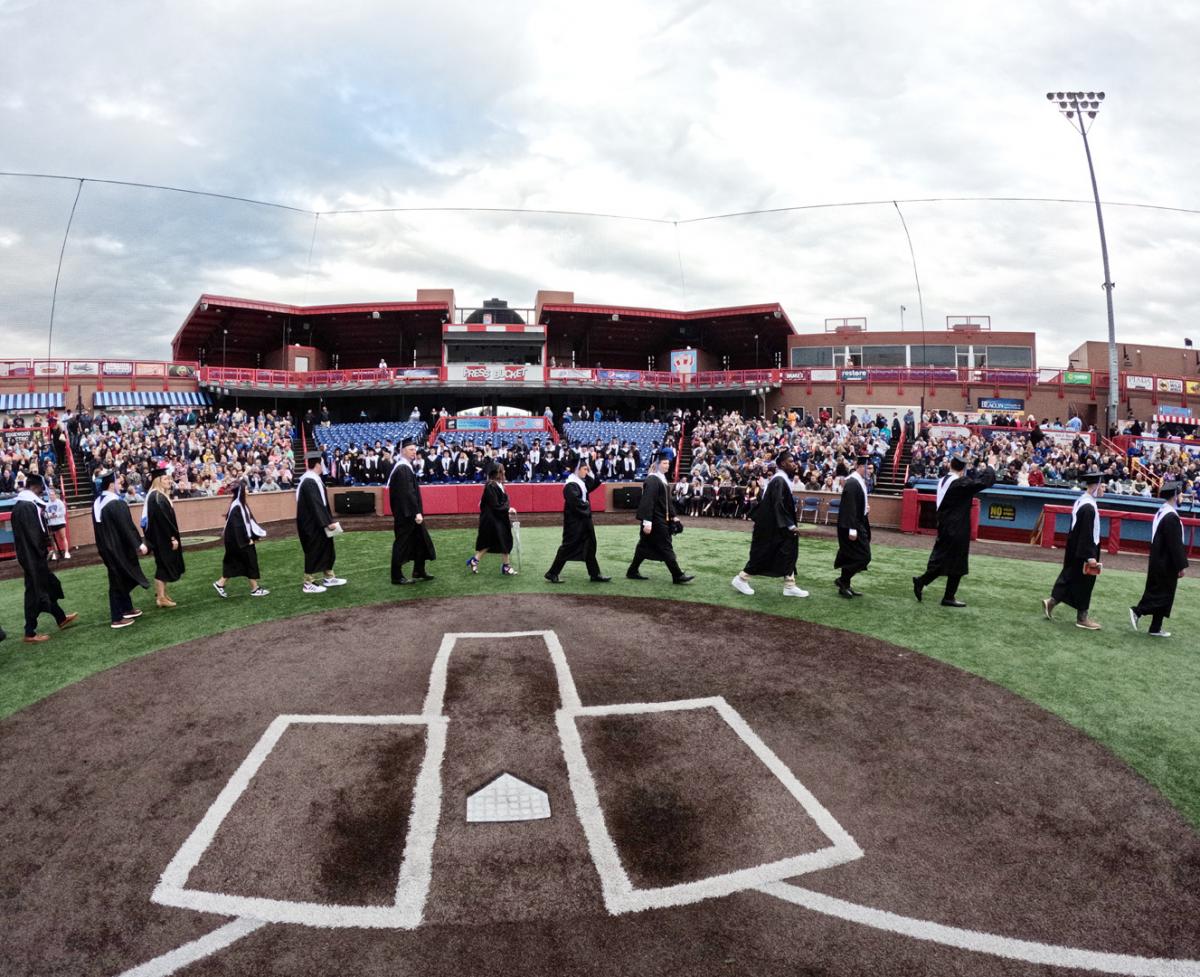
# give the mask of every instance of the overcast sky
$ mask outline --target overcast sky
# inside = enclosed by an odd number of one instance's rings
[[[1106,214],[1119,341],[1179,345],[1186,335],[1200,343],[1200,215],[1119,207],[1117,201],[1200,209],[1199,3],[906,3],[808,2],[406,3],[354,0],[314,3],[0,0],[0,169],[180,186],[277,202],[305,211],[399,207],[533,208],[638,215],[668,222],[470,212],[321,216],[303,213],[162,191],[84,184],[65,251],[52,344],[53,355],[169,357],[169,340],[201,291],[285,302],[407,300],[421,287],[453,287],[461,306],[495,295],[527,307],[538,288],[574,290],[577,301],[687,308],[780,301],[800,331],[820,330],[826,317],[866,316],[872,328],[918,327],[921,313],[907,244],[893,200],[935,197],[1091,197],[1081,139],[1044,99],[1048,89],[1102,89],[1109,95],[1090,135]],[[991,315],[993,327],[1037,331],[1040,365],[1058,366],[1081,340],[1106,338],[1098,233],[1091,203],[942,202],[901,204],[915,247],[927,328],[943,329],[947,314]],[[0,355],[44,356],[58,253],[78,183],[0,176]],[[691,218],[755,209],[882,200],[884,205],[835,207],[681,224]]]

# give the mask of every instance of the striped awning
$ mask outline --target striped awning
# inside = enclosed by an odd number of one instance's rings
[[[0,394],[0,412],[13,413],[36,411],[45,411],[51,409],[62,409],[64,405],[64,394],[59,393],[40,393]]]
[[[1200,424],[1200,417],[1190,415],[1161,413],[1153,415],[1153,419],[1156,423],[1183,424],[1193,425]]]
[[[94,403],[97,407],[179,406],[204,406],[212,403],[211,398],[205,392],[179,391],[96,391]]]

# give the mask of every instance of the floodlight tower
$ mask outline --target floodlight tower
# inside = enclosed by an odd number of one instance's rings
[[[1118,376],[1114,313],[1112,294],[1114,284],[1111,280],[1109,261],[1101,204],[1087,134],[1090,123],[1095,119],[1105,97],[1105,92],[1060,92],[1047,92],[1047,100],[1056,103],[1058,110],[1081,135],[1088,165],[1097,216],[1104,275],[1103,287],[1106,297],[1108,332],[1109,376],[1105,434],[1112,430],[1116,422],[1118,403]]]

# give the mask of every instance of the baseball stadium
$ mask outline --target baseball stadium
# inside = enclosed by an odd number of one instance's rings
[[[993,329],[988,315],[947,315],[944,328],[898,331],[844,315],[801,329],[777,301],[708,309],[646,308],[542,289],[528,307],[425,288],[397,301],[305,305],[199,294],[160,359],[104,358],[102,339],[65,357],[0,361],[7,485],[0,502],[0,744],[5,975],[412,974],[1200,974],[1200,589],[1183,573],[1167,621],[1131,618],[1156,557],[1159,509],[1177,507],[1185,552],[1193,547],[1200,365],[1189,347],[1127,347],[1113,377],[1104,340],[1082,344],[1065,365],[1039,363],[1036,331]],[[963,465],[987,486],[968,500],[970,566],[957,591],[918,587],[938,533],[944,480]],[[1094,531],[1103,571],[1076,621],[1047,597],[1074,550],[1076,510],[1100,482]],[[861,476],[869,509],[870,561],[852,581],[841,575],[848,487]],[[750,574],[771,492],[782,498],[792,563]],[[399,482],[409,479],[430,553],[407,577],[395,549],[414,526]],[[642,551],[651,487],[671,522],[672,564]],[[594,549],[556,560],[581,499]],[[17,507],[36,494],[45,537],[30,557]],[[498,481],[507,535],[483,547],[483,522]],[[330,531],[311,545],[304,531],[308,491]],[[229,565],[242,511],[254,569]],[[27,607],[46,573],[60,584],[58,601]],[[133,538],[122,562],[108,520],[115,511]]]

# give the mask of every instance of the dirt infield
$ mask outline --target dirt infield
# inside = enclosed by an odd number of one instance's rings
[[[166,962],[142,973],[200,975],[722,974],[1067,974],[1085,962],[1062,948],[1167,958],[1200,959],[1200,839],[1162,797],[1103,748],[1042,709],[972,676],[883,642],[818,626],[701,605],[556,595],[416,601],[274,622],[168,649],[94,676],[0,722],[0,918],[4,918],[3,974],[115,976],[220,929],[232,917],[151,902],[159,878],[228,794],[229,804],[185,882],[194,891],[309,903],[377,907],[399,893],[421,906],[416,928],[365,929],[270,922],[177,971]],[[469,825],[465,797],[504,770],[548,793],[551,819]],[[610,915],[611,885],[624,869],[635,895],[758,872],[740,892],[685,904]],[[435,832],[428,837],[427,894],[401,876],[419,861],[424,798],[433,796]],[[464,638],[446,652],[445,633],[553,631],[562,659],[546,637]],[[793,856],[817,860],[783,885],[765,867]],[[280,716],[299,717],[265,747],[265,735]],[[261,765],[231,795],[230,788],[255,757]],[[1136,972],[1134,963],[1105,957],[1113,972]],[[437,791],[422,780],[436,754]],[[910,936],[885,931],[900,916]],[[1015,960],[962,947],[1000,948]]]

